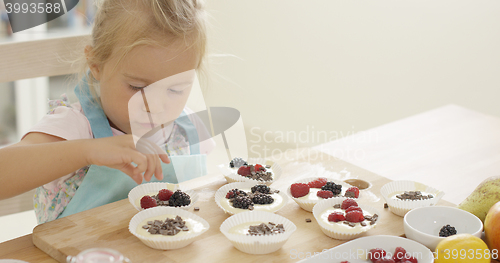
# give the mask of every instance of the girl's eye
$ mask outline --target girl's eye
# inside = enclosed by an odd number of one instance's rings
[[[168,91],[174,94],[182,94],[183,92],[183,90],[178,91],[180,90],[168,89]]]
[[[133,90],[137,91],[142,89],[145,87],[138,87],[130,85],[128,86]]]

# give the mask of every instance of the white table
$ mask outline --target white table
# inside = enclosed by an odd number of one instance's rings
[[[337,140],[314,147],[316,149],[339,158],[393,180],[411,180],[423,183],[445,192],[443,199],[453,203],[458,204],[470,194],[481,181],[491,176],[500,175],[500,118],[487,115],[454,105],[448,105],[387,124]]]

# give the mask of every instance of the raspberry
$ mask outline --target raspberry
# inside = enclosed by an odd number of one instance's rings
[[[348,207],[345,211],[346,213],[352,211],[357,211],[362,212],[362,209],[360,207],[356,206],[352,206]]]
[[[291,189],[290,190],[293,197],[298,198],[307,195],[309,192],[309,187],[307,184],[301,183],[296,183],[291,185]]]
[[[244,166],[246,165],[239,167],[238,171],[237,172],[238,174],[243,176],[247,176],[251,175],[250,168],[249,166]]]
[[[141,208],[146,209],[158,206],[156,201],[153,197],[146,195],[147,196],[143,196],[140,201],[141,207]]]
[[[164,201],[168,201],[172,195],[174,193],[171,190],[167,189],[161,189],[158,194],[157,196],[159,200]]]
[[[355,223],[362,222],[364,219],[363,213],[359,211],[351,211],[346,213],[346,219],[347,221]]]
[[[371,249],[368,254],[368,257],[372,262],[376,262],[376,260],[384,258],[386,255],[386,251],[380,248],[373,248],[375,249]]]
[[[349,207],[352,206],[358,206],[358,204],[352,199],[349,198],[345,200],[342,203],[341,208],[345,210]]]
[[[258,164],[257,164],[254,166],[255,170],[256,171],[260,171],[258,170],[266,171],[266,170],[262,165]]]
[[[400,247],[396,247],[393,257],[392,257],[395,262],[399,262],[403,260],[406,254],[406,250],[404,248]]]
[[[328,220],[328,221],[333,222],[337,222],[346,220],[345,219],[345,217],[343,213],[341,212],[334,212],[330,214],[329,213]]]
[[[351,193],[353,194],[350,194],[354,196],[350,196],[348,197],[358,198],[359,196],[359,188],[357,187],[351,187],[347,189],[345,194],[346,196],[350,195],[347,193]]]
[[[332,192],[327,190],[321,190],[317,192],[317,196],[322,198],[326,199],[330,198],[334,196]]]
[[[408,261],[412,263],[418,263],[418,260],[415,258],[408,255],[405,255],[405,259],[403,260]]]
[[[327,182],[327,179],[325,178],[319,178],[315,180],[308,183],[309,187],[312,188],[320,188],[324,186]]]

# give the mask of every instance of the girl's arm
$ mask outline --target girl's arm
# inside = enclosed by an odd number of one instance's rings
[[[98,139],[67,140],[46,134],[33,132],[25,136],[22,141],[13,145],[0,149],[0,200],[14,196],[38,187],[77,170],[85,166],[93,164],[106,166],[120,170],[128,175],[139,184],[143,180],[142,172],[148,182],[155,173],[158,179],[162,179],[163,176],[158,155],[150,154],[144,154],[136,150],[131,135],[124,135]],[[167,154],[159,154],[160,159],[165,163],[169,162]],[[138,165],[136,167],[131,164],[132,162]]]

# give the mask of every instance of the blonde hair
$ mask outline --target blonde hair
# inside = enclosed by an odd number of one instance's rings
[[[206,27],[207,20],[203,0],[98,0],[97,9],[91,36],[91,56],[80,58],[86,60],[82,65],[77,78],[88,82],[91,94],[95,102],[99,102],[96,89],[99,83],[91,74],[87,74],[90,64],[103,65],[113,56],[118,55],[118,63],[135,47],[141,45],[150,45],[166,47],[177,41],[184,41],[188,49],[193,48],[199,58],[196,69],[199,75],[204,75],[204,64],[207,44]]]

